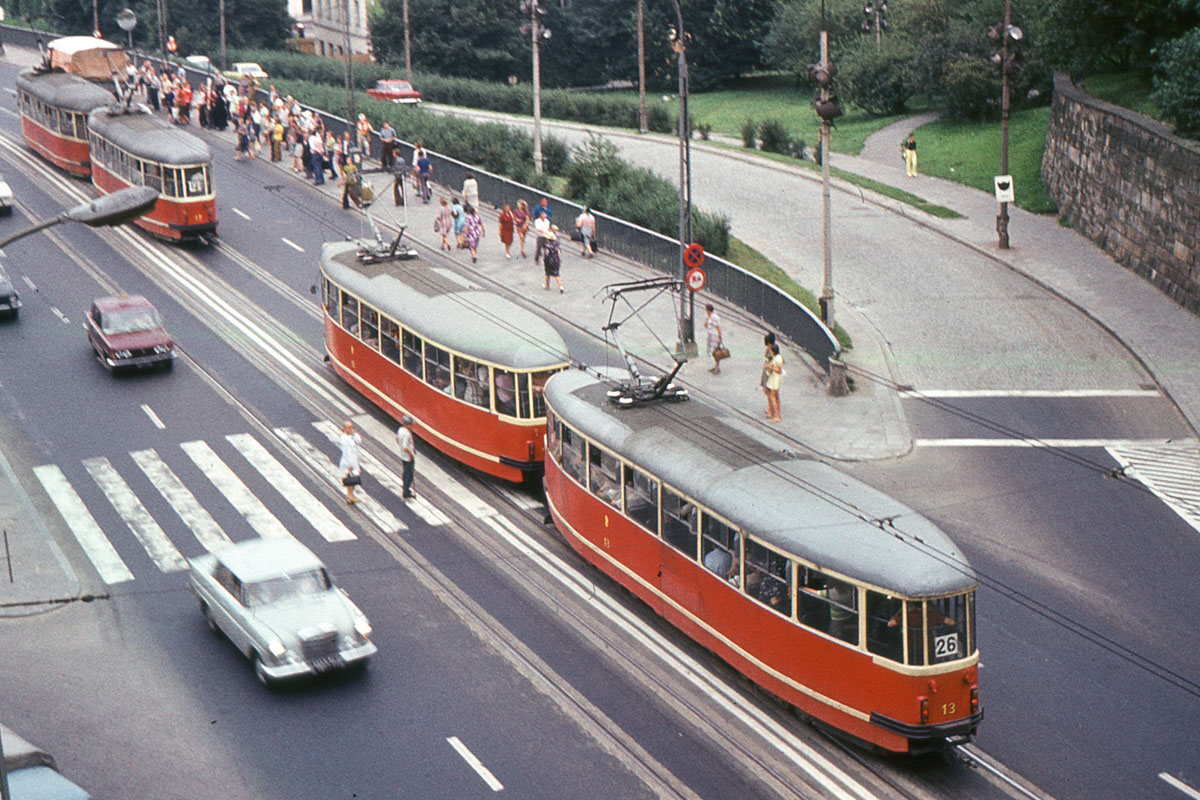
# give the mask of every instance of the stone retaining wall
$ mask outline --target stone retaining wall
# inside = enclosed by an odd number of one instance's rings
[[[1143,277],[1193,313],[1200,314],[1200,143],[1173,136],[1165,125],[1128,110],[1097,100],[1073,85],[1065,74],[1055,75],[1053,104],[1040,173],[1063,218],[1121,263]]]

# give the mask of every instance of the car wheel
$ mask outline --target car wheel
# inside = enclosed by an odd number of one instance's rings
[[[209,606],[205,603],[201,602],[201,610],[207,625],[213,634],[219,634],[220,631],[213,618]]]
[[[273,687],[275,683],[272,677],[267,673],[260,657],[256,652],[252,656],[252,663],[256,677],[263,686],[269,689]]]

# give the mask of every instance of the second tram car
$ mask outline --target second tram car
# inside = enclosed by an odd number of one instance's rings
[[[16,80],[17,99],[21,117],[22,135],[27,145],[52,164],[73,174],[86,178],[92,173],[87,132],[87,121],[90,111],[114,102],[114,94],[78,76],[57,70],[33,70],[20,73]]]
[[[160,238],[176,241],[202,241],[217,234],[217,215],[213,183],[211,150],[205,142],[157,117],[143,106],[124,107],[113,105],[94,109],[88,116],[88,133],[91,150],[92,181],[98,190],[106,194],[134,185],[147,185],[159,191],[159,198],[151,211],[135,220],[135,224]]]
[[[545,320],[502,297],[486,291],[451,270],[387,257],[352,242],[326,243],[320,259],[326,350],[335,372],[396,419],[410,413],[416,420],[415,432],[435,448],[476,469],[515,482],[541,474],[545,428],[543,388],[551,375],[569,366],[565,341]]]
[[[606,395],[610,386],[578,370],[556,375],[545,388],[548,417],[545,474],[546,500],[555,523],[578,553],[624,585],[672,623],[766,689],[817,721],[886,751],[914,753],[969,739],[981,721],[974,614],[976,577],[961,553],[936,526],[899,502],[818,461],[784,455],[786,442],[702,403],[616,407]]]

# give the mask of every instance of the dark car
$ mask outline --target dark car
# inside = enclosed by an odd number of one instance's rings
[[[2,266],[0,266],[0,318],[8,317],[15,318],[18,314],[21,303],[19,296],[12,283]]]
[[[110,372],[124,368],[138,369],[160,366],[169,370],[175,357],[174,341],[164,327],[159,313],[145,297],[138,295],[117,296],[96,299],[87,313],[84,325],[90,344],[100,361]]]
[[[409,81],[398,79],[381,79],[376,82],[375,86],[367,91],[369,96],[378,100],[407,104],[421,103],[421,94],[414,89]]]

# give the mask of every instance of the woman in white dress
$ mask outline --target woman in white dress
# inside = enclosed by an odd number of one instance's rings
[[[353,489],[359,482],[347,482],[353,477],[361,477],[361,465],[359,457],[359,447],[361,443],[361,435],[355,431],[353,423],[348,420],[344,423],[339,443],[341,452],[339,464],[339,470],[343,477],[343,482],[346,492],[346,503],[351,504],[358,502]]]

